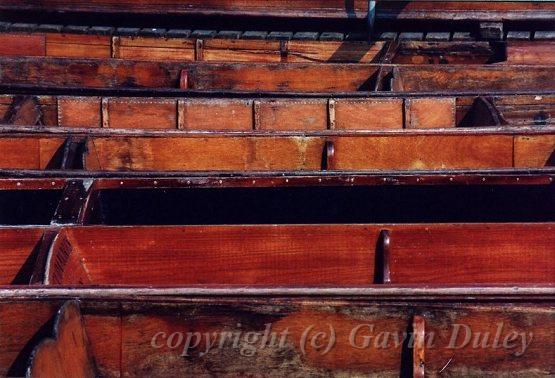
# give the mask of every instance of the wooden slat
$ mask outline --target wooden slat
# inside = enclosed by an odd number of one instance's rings
[[[135,37],[114,37],[117,44],[117,48],[114,52],[114,58],[123,59],[162,61],[174,60],[181,61],[195,61],[195,45],[194,40],[188,39],[169,38]]]
[[[398,129],[402,128],[404,123],[403,116],[403,99],[335,99],[335,118],[334,129],[341,130],[366,130],[389,129]]]
[[[109,36],[84,35],[70,34],[66,34],[46,33],[46,56],[52,57],[81,58],[111,58],[111,42]]]
[[[46,56],[45,39],[45,35],[29,35],[16,33],[10,34],[0,34],[0,56]]]
[[[138,125],[145,129],[177,129],[177,103],[175,99],[144,99],[136,98],[131,100],[127,99],[111,98],[108,101],[108,110],[107,108],[108,120],[103,127],[118,128],[137,128]]]
[[[532,42],[520,41],[509,41],[507,44],[507,64],[529,64],[544,65],[555,64],[555,42],[549,41],[536,41]]]

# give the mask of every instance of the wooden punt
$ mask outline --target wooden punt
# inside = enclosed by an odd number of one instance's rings
[[[377,284],[418,285],[426,284],[457,285],[482,284],[550,284],[555,271],[552,255],[555,251],[554,223],[476,224],[434,224],[257,225],[153,227],[95,227],[50,229],[30,228],[0,228],[0,237],[3,251],[0,261],[0,285],[93,286],[177,287],[195,285],[325,286],[353,286]]]
[[[28,57],[24,58],[2,57],[0,61],[0,79],[4,87],[10,86],[85,89],[109,89],[192,90],[209,91],[327,93],[345,92],[349,93],[379,91],[397,93],[455,93],[459,92],[482,93],[541,91],[553,90],[555,73],[553,66],[530,65],[526,66],[502,65],[473,65],[471,69],[466,65],[413,65],[337,64],[267,63],[238,63],[234,64],[204,63],[150,62],[146,61],[49,58]]]
[[[59,376],[132,376],[203,375],[214,374],[227,376],[264,373],[271,376],[306,374],[321,376],[333,374],[359,375],[378,374],[383,375],[450,374],[454,375],[551,374],[553,311],[553,287],[522,286],[519,290],[506,287],[461,287],[442,289],[428,288],[425,295],[417,288],[361,288],[342,291],[338,289],[322,290],[272,289],[282,295],[270,297],[260,293],[268,288],[258,290],[214,289],[212,294],[203,294],[203,289],[165,290],[147,290],[160,296],[157,302],[144,302],[144,291],[114,290],[88,290],[81,301],[64,301],[73,297],[66,289],[41,289],[42,299],[33,298],[37,289],[1,291],[0,366],[2,375]],[[229,338],[211,348],[206,346],[206,338],[213,334]],[[263,341],[265,330],[269,340]],[[234,347],[233,334],[238,339]],[[180,293],[179,299],[171,294]]]
[[[375,131],[392,131],[413,130],[494,127],[548,127],[552,125],[555,112],[555,98],[553,94],[491,96],[435,96],[355,97],[345,98],[332,96],[299,98],[277,97],[273,98],[247,97],[242,98],[204,97],[155,97],[28,95],[5,94],[0,96],[0,117],[2,130],[9,131],[9,125],[13,125],[12,132],[25,131],[25,127],[40,126],[37,130],[48,128],[65,128],[67,132],[76,132],[80,129],[170,130],[179,130],[184,133],[199,131],[223,131],[240,133],[289,132],[310,133],[328,131],[333,133]]]
[[[3,153],[0,157],[0,169],[38,170],[77,169],[89,171],[299,171],[427,170],[539,168],[552,166],[555,141],[551,127],[524,133],[517,128],[510,131],[460,131],[452,133],[420,134],[416,132],[404,132],[400,134],[362,134],[322,136],[316,135],[266,135],[185,134],[169,136],[164,134],[140,135],[99,135],[89,134],[81,137],[34,133],[25,135],[7,134],[0,135],[0,143]]]
[[[207,38],[189,38],[134,36],[119,36],[63,33],[17,32],[0,33],[0,41],[3,45],[0,56],[33,56],[69,58],[107,58],[154,61],[176,61],[298,63],[371,63],[388,62],[402,64],[487,64],[492,63],[546,65],[555,63],[554,41],[540,41],[508,40],[504,42],[491,43],[487,41],[383,41],[348,41],[264,40]]]
[[[44,0],[39,3],[31,0],[1,0],[0,9],[22,11],[121,13],[180,14],[235,16],[318,18],[351,19],[366,19],[369,15],[369,2],[365,0],[344,1],[332,0],[305,0],[292,3],[284,0],[261,1],[225,0],[200,1],[202,0],[174,1],[130,0],[120,1]],[[494,2],[456,1],[439,4],[433,1],[377,1],[377,9],[372,9],[370,13],[379,21],[401,20],[456,21],[551,21],[555,16],[555,7],[549,2],[514,1]]]

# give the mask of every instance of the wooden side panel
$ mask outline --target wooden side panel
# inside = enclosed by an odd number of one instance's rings
[[[391,284],[418,284],[431,283],[454,284],[471,284],[485,282],[499,284],[523,282],[550,284],[555,276],[555,229],[550,225],[491,225],[438,225],[427,228],[393,228],[391,232],[390,251]]]
[[[180,128],[187,130],[211,130],[215,131],[222,130],[248,131],[254,129],[253,106],[253,100],[229,99],[191,99],[180,100],[179,108],[180,114]]]
[[[450,128],[456,126],[456,102],[455,98],[412,98],[406,100],[405,104],[406,106],[405,113],[407,118],[406,123],[406,128]]]
[[[519,64],[542,65],[551,65],[555,64],[555,42],[551,41],[536,41],[532,42],[522,41],[507,41],[507,64]]]
[[[112,128],[158,129],[177,129],[177,102],[173,99],[154,99],[156,98],[142,99],[139,98],[129,99],[110,98],[108,104],[108,120],[105,124]]]
[[[120,377],[121,351],[121,342],[122,338],[121,327],[122,320],[118,314],[113,315],[101,310],[100,313],[87,314],[83,314],[83,321],[89,343],[92,356],[93,356],[98,374],[103,377]]]
[[[551,66],[528,66],[524,69],[507,66],[488,65],[472,66],[472,69],[460,69],[466,66],[447,66],[423,65],[421,66],[399,66],[395,68],[394,90],[402,92],[458,91],[479,91],[490,92],[500,90],[528,91],[549,90],[555,88],[555,68]]]
[[[0,138],[0,151],[3,151],[0,155],[0,168],[7,169],[40,169],[41,162],[40,155],[39,139],[31,138]]]
[[[412,365],[406,357],[412,350],[411,336],[407,331],[413,313],[422,314],[426,323],[425,347],[427,373],[433,375],[442,370],[453,376],[468,376],[470,371],[480,376],[514,374],[526,376],[550,374],[551,369],[549,359],[553,349],[550,329],[553,325],[553,311],[550,307],[485,305],[471,306],[463,304],[407,305],[338,301],[324,300],[291,301],[286,305],[234,304],[179,307],[180,315],[141,313],[136,315],[130,307],[123,319],[123,373],[130,376],[142,376],[156,373],[163,376],[242,375],[256,375],[262,371],[267,375],[292,376],[300,375],[321,376],[406,376],[407,366],[412,370]],[[473,347],[473,337],[478,338],[477,347]],[[467,332],[471,340],[465,344]],[[450,347],[453,336],[456,342]],[[494,338],[499,333],[497,344]],[[482,348],[483,339],[488,338]]]
[[[244,40],[210,39],[204,41],[203,40],[202,58],[201,60],[215,62],[281,62],[280,41],[258,40]]]
[[[96,128],[101,127],[101,98],[97,97],[60,97],[58,100],[58,125],[62,127],[67,127]]]
[[[508,168],[513,166],[513,145],[511,136],[434,136],[419,136],[355,137],[340,137],[334,139],[335,149],[335,169],[399,169],[403,170],[426,169]]]
[[[6,285],[15,284],[24,285],[28,284],[33,270],[36,256],[33,253],[40,242],[43,230],[30,228],[17,228],[12,229],[8,228],[0,230],[0,285]]]
[[[403,126],[403,99],[337,99],[335,102],[335,119],[334,128],[340,130],[366,130],[389,129],[401,129]]]
[[[267,64],[263,65],[257,64],[222,64],[218,65],[196,65],[189,70],[189,81],[191,89],[206,90],[211,89],[220,90],[255,91],[274,91],[285,92],[289,91],[306,92],[333,92],[370,90],[373,76],[377,73],[378,66],[356,66],[336,64],[322,65],[300,64],[291,65],[283,64]]]
[[[267,100],[255,101],[255,116],[256,128],[262,130],[296,130],[300,131],[321,130],[326,130],[328,125],[327,100],[307,100]]]
[[[538,168],[555,165],[555,135],[543,135],[539,136],[516,136],[514,142],[514,166],[520,168]]]
[[[2,33],[0,36],[0,56],[45,56],[46,52],[45,41],[45,36],[43,35],[14,34],[6,34]]]
[[[379,41],[371,43],[365,42],[355,42],[301,41],[289,41],[287,44],[287,53],[286,62],[338,62],[361,63],[370,63],[375,62],[378,55],[384,47],[385,42]]]
[[[324,141],[319,138],[300,137],[282,138],[246,138],[224,137],[194,138],[129,138],[113,137],[111,138],[97,138],[89,142],[89,153],[86,159],[88,168],[98,167],[103,170],[191,170],[195,171],[216,170],[315,170],[320,169]]]
[[[74,34],[68,34],[48,33],[46,36],[46,56],[52,57],[81,58],[111,58],[111,40],[109,36],[84,35]]]
[[[374,276],[374,249],[379,231],[371,227],[330,226],[280,227],[267,226],[249,227],[212,227],[166,228],[135,228],[131,229],[103,228],[101,232],[93,233],[86,229],[71,229],[71,238],[86,264],[85,268],[94,284],[139,285],[235,284],[300,285],[349,284],[371,284]],[[56,283],[63,284],[80,284],[71,280]],[[117,242],[125,239],[125,243]]]
[[[195,49],[194,40],[190,39],[166,38],[130,37],[114,37],[114,58],[123,59],[145,60],[158,61],[195,61]]]

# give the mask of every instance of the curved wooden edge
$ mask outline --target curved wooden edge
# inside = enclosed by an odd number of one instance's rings
[[[96,377],[96,370],[86,333],[84,327],[78,302],[74,301],[68,301],[59,310],[55,321],[53,338],[49,338],[42,341],[34,350],[31,356],[27,370],[26,377],[56,377],[61,378],[66,377],[70,378],[79,377]]]
[[[425,318],[421,316],[414,316],[412,326],[414,339],[413,352],[413,378],[424,378],[425,374]]]

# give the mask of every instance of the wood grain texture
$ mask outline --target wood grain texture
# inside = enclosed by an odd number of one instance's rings
[[[131,138],[113,137],[89,140],[86,162],[88,169],[113,170],[190,170],[194,171],[215,170],[306,170],[320,169],[323,146],[322,138],[300,137],[281,138],[229,137],[185,138],[176,137],[164,138]]]
[[[390,230],[389,270],[392,284],[517,284],[522,283],[549,284],[555,272],[555,263],[552,256],[555,251],[554,229],[551,223],[527,224],[497,224],[350,225],[289,225],[142,227],[103,227],[65,228],[56,238],[46,271],[48,285],[145,285],[149,286],[216,285],[228,284],[243,285],[367,285],[377,281],[380,268],[378,243],[380,232],[385,229]]]
[[[372,246],[375,230],[370,229],[335,226],[277,227],[223,227],[153,228],[156,237],[145,239],[145,233],[150,233],[148,228],[127,229],[105,228],[93,235],[88,229],[68,231],[68,237],[93,284],[142,285],[232,284],[251,285],[260,284],[277,285],[292,284],[312,285],[337,284],[368,284],[372,282],[374,268]],[[70,276],[53,284],[81,284]],[[178,262],[179,270],[172,269],[173,262]],[[68,267],[68,274],[75,270]],[[117,243],[124,239],[126,243]]]
[[[286,0],[257,0],[253,1],[235,0],[190,0],[184,1],[162,0],[158,1],[146,0],[120,0],[116,1],[96,0],[89,1],[81,0],[46,0],[38,4],[31,0],[1,0],[0,9],[47,11],[102,12],[111,13],[113,12],[163,14],[230,15],[255,16],[335,18],[339,19],[354,18],[365,19],[368,9],[368,3],[364,0],[355,0],[347,2],[336,0],[307,0],[291,2]]]
[[[551,166],[555,165],[555,159],[554,155],[555,151],[555,135],[547,135],[543,136],[527,136],[515,137],[514,148],[515,167],[527,168],[530,167],[538,167]]]
[[[512,64],[521,64],[544,65],[555,64],[555,42],[551,41],[536,41],[532,42],[524,41],[509,41],[507,44],[507,63]]]
[[[426,324],[425,353],[427,374],[436,374],[443,369],[443,374],[460,375],[472,374],[483,375],[517,374],[526,376],[534,374],[549,375],[552,369],[549,358],[555,347],[552,340],[553,310],[550,303],[502,303],[489,301],[477,303],[461,303],[448,299],[440,303],[418,302],[411,298],[404,298],[401,302],[379,301],[362,298],[263,298],[246,297],[234,300],[213,298],[207,303],[205,298],[178,303],[141,300],[120,300],[109,304],[84,298],[81,302],[83,323],[92,350],[98,366],[104,376],[172,376],[213,374],[224,375],[252,374],[279,375],[321,375],[330,374],[363,375],[375,374],[400,376],[405,371],[412,371],[412,362],[405,356],[413,354],[406,332],[412,321],[412,314],[424,317]],[[0,308],[6,316],[0,318],[5,326],[0,332],[27,324],[34,327],[20,333],[11,331],[0,339],[2,369],[11,362],[10,358],[27,343],[44,319],[61,305],[59,301],[28,299],[18,302],[1,302]],[[231,336],[221,347],[217,343],[207,351],[205,335],[226,333],[239,334],[235,347]],[[310,342],[318,332],[324,333],[319,338],[326,346],[330,339],[330,329],[336,333],[334,345],[327,353]],[[479,346],[487,334],[487,341],[483,347],[473,347],[472,337],[480,337],[477,342]],[[463,346],[467,330],[463,326],[469,326],[471,340]],[[503,347],[503,341],[515,333],[519,336]],[[525,336],[526,347],[523,353],[521,334]],[[308,336],[303,344],[302,335],[309,327]],[[454,336],[456,349],[448,347]],[[265,344],[262,339],[266,330],[269,337]],[[192,338],[185,349],[188,331]],[[493,344],[498,333],[498,344]]]
[[[177,102],[173,99],[159,99],[155,98],[126,100],[117,98],[110,98],[108,101],[108,117],[109,121],[106,125],[111,128],[132,128],[136,129],[140,124],[140,128],[149,129],[177,129]]]
[[[101,98],[97,97],[60,97],[58,100],[58,126],[64,127],[93,128],[101,127],[102,110],[101,107]]]
[[[328,128],[328,124],[327,101],[317,99],[313,100],[308,99],[304,100],[267,100],[255,101],[255,115],[256,129],[261,130],[295,130],[299,131],[324,130]]]
[[[0,56],[46,56],[45,35],[29,35],[16,33],[4,34],[0,33]]]
[[[137,37],[115,37],[113,42],[117,44],[113,57],[119,59],[147,60],[156,61],[195,61],[195,45],[194,40],[190,39],[167,38]]]
[[[45,169],[56,153],[62,146],[64,142],[64,138],[14,138],[6,137],[0,139],[0,150],[3,154],[0,154],[0,168],[27,169]]]
[[[340,130],[366,130],[389,129],[398,129],[402,128],[404,123],[403,116],[403,99],[335,99],[335,121],[334,128]]]
[[[35,262],[36,257],[34,253],[40,241],[42,234],[42,230],[35,228],[20,228],[18,229],[2,229],[0,232],[0,248],[1,252],[0,259],[0,285],[22,284],[21,285],[29,284]]]
[[[418,230],[408,228],[394,229],[391,233],[390,259],[391,283],[416,284],[440,282],[444,284],[459,283],[473,284],[486,281],[499,283],[522,282],[533,282],[551,283],[555,274],[555,262],[552,257],[555,250],[555,231],[552,226],[533,225],[490,225],[444,226],[435,226]]]
[[[46,41],[46,56],[52,57],[79,58],[111,58],[111,41],[109,36],[84,35],[72,34],[66,34],[48,33],[45,35]]]
[[[448,128],[456,126],[456,103],[455,98],[413,98],[405,100],[405,114],[407,119],[405,124],[406,128]]]
[[[182,119],[181,129],[188,130],[205,130],[224,131],[222,130],[250,131],[254,129],[253,112],[253,100],[231,99],[192,99],[181,100],[183,103],[182,111],[180,112]]]
[[[96,370],[94,366],[93,356],[91,354],[78,303],[76,302],[66,302],[59,311],[54,326],[54,337],[43,341],[36,347],[33,353],[27,373],[27,377],[57,377],[64,378],[83,377],[92,378],[96,376]]]
[[[509,136],[392,136],[390,137],[370,137],[366,138],[354,137],[334,137],[334,143],[336,148],[335,157],[336,169],[404,169],[408,170],[423,169],[446,169],[512,167],[513,163],[513,138]]]
[[[188,77],[186,89],[221,91],[317,92],[321,93],[374,91],[380,65],[371,64],[267,63],[201,63],[157,62],[122,60],[43,58],[21,58],[1,57],[0,62],[0,78],[4,84],[80,88],[132,88],[179,89],[181,76],[184,72]],[[474,91],[493,93],[500,91],[540,91],[554,89],[555,68],[551,66],[474,65],[470,67],[463,65],[402,65],[398,66],[380,66],[387,70],[393,70],[393,92],[446,92]]]

